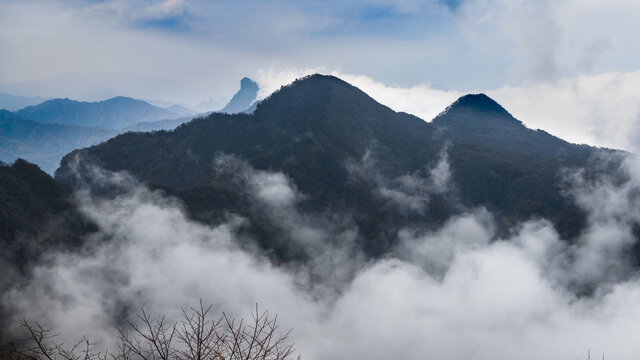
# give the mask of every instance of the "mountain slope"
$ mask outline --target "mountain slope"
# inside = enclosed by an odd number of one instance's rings
[[[377,253],[387,249],[386,239],[394,229],[390,226],[381,232],[375,229],[386,219],[401,219],[406,217],[401,210],[389,205],[377,206],[379,199],[371,194],[377,184],[369,184],[366,179],[354,179],[347,166],[348,162],[359,163],[368,152],[374,151],[389,176],[401,176],[407,168],[413,170],[437,160],[441,146],[432,140],[432,129],[421,120],[409,115],[397,113],[378,103],[356,88],[334,77],[313,76],[284,88],[260,104],[253,115],[230,115],[215,113],[206,118],[196,119],[170,132],[123,134],[101,145],[69,154],[55,174],[58,180],[72,184],[74,180],[69,161],[79,154],[89,161],[96,161],[109,170],[126,170],[146,181],[186,199],[198,193],[201,200],[194,197],[187,205],[194,217],[209,221],[208,214],[225,212],[218,205],[228,203],[230,211],[250,215],[249,207],[227,199],[233,191],[224,191],[232,185],[212,165],[221,154],[231,154],[247,161],[255,168],[282,172],[291,178],[299,190],[308,197],[301,206],[320,211],[327,209],[342,209],[355,218],[368,242],[367,248]]]
[[[72,125],[54,124],[47,124],[21,118],[6,110],[0,110],[0,160],[9,163],[20,157],[37,164],[44,170],[51,173],[58,167],[60,161],[64,155],[75,149],[91,146],[116,135],[115,131],[107,129],[84,127]]]
[[[537,215],[553,221],[560,232],[566,237],[575,237],[585,221],[582,213],[573,205],[571,200],[561,195],[561,169],[581,167],[588,165],[590,157],[597,151],[603,151],[584,145],[574,145],[540,130],[528,129],[496,102],[483,94],[470,94],[460,98],[435,118],[432,122],[451,142],[449,158],[465,203],[485,206],[495,212],[510,215],[515,221]]]
[[[71,188],[55,181],[52,177],[45,173],[36,166],[22,159],[17,159],[12,165],[0,164],[0,247],[2,251],[0,255],[0,267],[12,265],[24,270],[24,266],[35,260],[42,252],[57,246],[72,246],[80,243],[81,236],[93,228],[79,213],[71,200],[72,192]]]
[[[148,134],[124,134],[97,146],[76,151],[65,157],[56,173],[56,179],[72,185],[76,183],[75,173],[70,164],[77,156],[81,163],[97,163],[109,170],[126,170],[151,185],[183,199],[193,218],[211,222],[219,221],[227,211],[248,217],[263,245],[281,252],[288,244],[277,244],[277,233],[271,229],[268,219],[254,209],[243,192],[218,165],[221,155],[233,155],[257,170],[284,173],[304,196],[299,207],[311,212],[340,214],[357,225],[359,241],[368,254],[379,255],[387,252],[401,228],[437,226],[453,214],[470,207],[485,206],[496,212],[501,223],[508,224],[535,216],[546,216],[554,222],[565,236],[575,236],[581,228],[584,215],[563,195],[558,176],[562,168],[587,166],[590,158],[598,149],[570,144],[542,132],[528,129],[487,96],[462,97],[430,124],[408,114],[395,112],[376,102],[360,90],[333,76],[312,75],[283,88],[259,104],[253,115],[240,114],[236,115],[214,114],[182,125],[173,131]],[[446,172],[447,166],[451,167],[451,181],[433,179],[439,173]]]
[[[143,101],[125,97],[115,97],[110,99],[98,102],[81,102],[68,99],[53,99],[34,106],[30,106],[15,112],[17,116],[45,123],[55,123],[116,129],[120,129],[140,121],[154,121],[180,117],[181,115],[168,110],[151,105]]]
[[[241,80],[241,86],[240,90],[236,93],[220,112],[231,114],[243,112],[251,107],[254,102],[255,102],[259,89],[258,85],[252,80],[246,77]]]
[[[195,111],[194,111],[183,106],[181,105],[175,104],[164,108],[167,110],[178,115],[186,116],[195,114]]]

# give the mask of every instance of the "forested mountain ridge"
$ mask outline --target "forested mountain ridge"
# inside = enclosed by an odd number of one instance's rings
[[[560,232],[566,237],[576,236],[584,223],[584,216],[571,199],[562,194],[561,170],[575,168],[590,168],[589,160],[595,153],[611,153],[610,149],[599,149],[585,145],[572,144],[541,130],[528,129],[499,104],[483,94],[470,94],[460,98],[430,122],[441,131],[444,137],[450,139],[449,157],[456,181],[461,190],[460,194],[464,203],[486,206],[494,212],[507,215],[515,222],[532,216],[543,217],[553,221]]]
[[[252,219],[253,233],[260,237],[264,247],[278,247],[286,253],[287,244],[274,244],[274,234],[267,221],[254,212],[242,192],[216,164],[221,155],[233,155],[256,169],[285,174],[305,197],[299,206],[311,212],[343,213],[357,225],[360,242],[367,253],[378,256],[389,250],[399,229],[410,224],[423,227],[437,226],[454,214],[471,207],[484,206],[496,213],[505,228],[516,222],[533,217],[549,218],[566,238],[578,235],[584,223],[584,215],[562,191],[560,173],[562,169],[589,166],[590,157],[601,150],[592,147],[570,144],[545,132],[528,129],[495,102],[484,95],[469,95],[461,98],[430,123],[411,115],[393,111],[346,82],[332,76],[312,75],[284,87],[260,103],[253,114],[228,115],[215,113],[182,125],[172,131],[123,134],[97,146],[75,151],[65,157],[56,173],[56,180],[72,185],[76,184],[77,168],[71,168],[72,159],[79,159],[81,165],[94,163],[113,171],[125,170],[152,186],[161,188],[183,200],[192,216],[200,221],[217,222],[227,212],[237,213]],[[434,190],[428,185],[434,169],[444,161],[450,169],[451,178],[445,189]],[[408,207],[404,200],[421,201]]]

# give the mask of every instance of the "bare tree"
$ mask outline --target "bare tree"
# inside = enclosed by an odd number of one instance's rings
[[[58,335],[54,333],[52,328],[46,328],[39,323],[22,320],[21,325],[26,332],[26,338],[10,343],[7,351],[3,351],[3,358],[11,359],[48,360],[106,360],[108,354],[102,354],[94,350],[95,344],[90,342],[88,336],[83,336],[70,347],[66,347],[61,343],[56,343],[51,341]]]
[[[268,311],[260,312],[257,305],[250,321],[232,319],[225,314],[213,319],[211,315],[212,306],[206,306],[200,301],[199,307],[182,311],[182,320],[175,323],[168,322],[165,317],[154,318],[142,309],[135,323],[131,321],[129,330],[121,330],[118,337],[118,344],[115,352],[96,353],[94,344],[85,336],[68,348],[52,341],[56,336],[51,328],[46,328],[35,322],[24,321],[20,324],[24,327],[28,336],[20,342],[11,344],[10,351],[14,359],[41,360],[267,360],[292,360],[295,351],[293,343],[289,342],[290,330],[282,333],[277,322],[277,316],[271,317]]]

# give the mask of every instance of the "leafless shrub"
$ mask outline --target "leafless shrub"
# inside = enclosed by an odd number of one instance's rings
[[[19,341],[10,343],[7,351],[2,355],[4,359],[49,360],[259,360],[293,360],[294,344],[289,342],[290,331],[282,332],[277,322],[277,316],[270,316],[268,311],[259,312],[258,306],[249,321],[231,319],[225,313],[214,319],[211,315],[212,306],[205,307],[201,301],[199,307],[182,311],[182,320],[172,324],[164,317],[154,318],[143,310],[138,316],[138,321],[129,323],[130,329],[120,330],[116,351],[98,352],[87,336],[82,337],[70,347],[54,342],[56,335],[52,329],[44,327],[40,323],[23,320],[21,324],[26,331],[27,337]]]

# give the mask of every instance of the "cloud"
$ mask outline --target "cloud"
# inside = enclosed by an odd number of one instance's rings
[[[544,81],[553,81],[563,74],[564,29],[559,18],[565,4],[546,1],[508,1],[496,0],[494,1],[465,1],[457,11],[458,17],[467,37],[475,41],[481,42],[493,47],[496,43],[487,41],[489,36],[496,35],[506,44],[507,52],[501,54],[512,59],[509,70],[528,79],[532,79]]]
[[[397,111],[401,111],[410,113],[420,117],[428,122],[464,93],[457,91],[444,91],[433,88],[431,84],[423,84],[407,88],[395,86],[388,86],[365,76],[348,74],[334,71],[330,73],[344,80],[361,89],[377,101],[392,108]]]
[[[423,214],[426,210],[432,196],[445,193],[455,188],[452,182],[449,161],[446,147],[441,153],[437,163],[431,169],[420,169],[414,172],[401,175],[394,178],[388,178],[380,172],[376,163],[375,143],[371,148],[367,150],[359,162],[348,161],[345,165],[351,177],[358,180],[371,183],[374,190],[373,196],[378,196],[395,205],[401,210],[406,212]]]
[[[55,326],[64,336],[63,341],[85,332],[104,344],[114,337],[115,329],[141,305],[153,314],[166,313],[170,320],[179,315],[177,309],[195,304],[200,297],[233,316],[248,315],[256,303],[278,314],[283,328],[294,328],[292,339],[306,359],[473,358],[482,359],[509,358],[527,359],[580,357],[589,349],[616,359],[636,359],[640,316],[640,282],[634,269],[620,256],[631,242],[630,231],[639,218],[637,196],[640,185],[640,167],[632,157],[622,163],[618,177],[590,178],[577,173],[567,174],[567,191],[588,214],[588,227],[575,244],[561,239],[548,221],[532,219],[515,227],[507,238],[497,236],[492,215],[486,209],[471,209],[445,223],[441,228],[426,231],[410,225],[400,232],[397,250],[385,257],[367,262],[341,256],[324,259],[333,272],[350,272],[339,291],[315,292],[309,282],[336,281],[330,277],[310,278],[301,267],[275,266],[260,253],[239,247],[237,228],[250,219],[230,217],[228,222],[209,227],[189,220],[179,202],[129,181],[115,181],[127,191],[114,198],[98,200],[80,192],[77,198],[83,212],[98,224],[100,231],[91,237],[81,252],[50,253],[44,262],[33,269],[32,282],[2,294],[3,304],[11,306],[16,316],[25,315]],[[292,227],[298,225],[329,236],[340,234],[317,226],[333,219],[303,212],[295,205],[303,196],[285,174],[255,170],[239,159],[227,158],[216,166],[226,165],[258,205],[292,238],[300,235]],[[122,174],[99,173],[102,181],[127,178]],[[591,292],[576,291],[576,285],[590,285]]]
[[[435,0],[394,2],[378,0],[350,2],[329,1],[321,4],[307,1],[241,2],[202,1],[76,1],[70,2],[37,0],[26,2],[3,2],[0,7],[0,52],[12,55],[1,58],[0,81],[8,84],[4,91],[29,93],[33,95],[82,97],[91,88],[105,86],[135,97],[195,104],[211,96],[228,96],[240,77],[258,75],[258,69],[272,69],[278,73],[292,69],[330,69],[345,74],[361,74],[394,87],[406,89],[431,84],[428,88],[455,89],[462,91],[482,90],[507,86],[516,87],[587,75],[637,70],[636,59],[640,51],[633,37],[639,7],[631,2],[617,2],[613,5],[595,1],[532,1],[475,0],[444,2]],[[26,86],[25,82],[53,79],[57,87]],[[102,73],[101,81],[85,81]],[[148,81],[162,76],[166,81]],[[147,80],[128,81],[132,78]]]
[[[493,219],[485,209],[478,209],[472,212],[466,213],[449,220],[439,230],[426,232],[411,228],[402,229],[398,234],[399,244],[396,250],[398,256],[424,269],[427,273],[436,278],[440,278],[446,274],[455,256],[463,252],[485,247],[489,245],[491,240],[495,237]]]
[[[195,15],[191,8],[185,0],[166,0],[157,2],[133,1],[110,0],[96,3],[88,8],[88,12],[97,17],[109,17],[126,26],[143,29],[149,28],[164,31],[169,31],[190,32],[194,30],[194,26],[202,19]]]
[[[258,70],[254,79],[258,83],[260,88],[257,97],[259,99],[263,99],[279,89],[281,87],[290,83],[299,78],[316,73],[322,73],[326,72],[326,69],[322,67],[317,68],[299,69],[294,69],[294,68],[282,70],[268,69],[269,70],[261,69]]]
[[[249,195],[249,199],[259,217],[265,219],[269,226],[276,228],[276,233],[269,235],[276,239],[268,239],[288,251],[290,258],[299,259],[303,264],[295,264],[298,274],[321,281],[307,283],[308,288],[313,290],[316,294],[336,291],[352,278],[363,260],[363,255],[356,245],[358,238],[358,232],[348,213],[312,213],[300,211],[300,204],[306,197],[286,175],[280,172],[270,172],[256,169],[237,157],[226,155],[219,155],[215,161],[216,170],[231,175]]]
[[[524,87],[505,87],[488,91],[489,95],[506,107],[513,115],[524,122],[528,127],[543,129],[555,135],[572,142],[617,148],[634,151],[637,147],[638,116],[640,112],[640,101],[636,96],[640,72],[630,72],[626,73],[611,73],[560,79],[554,84],[541,84]]]

